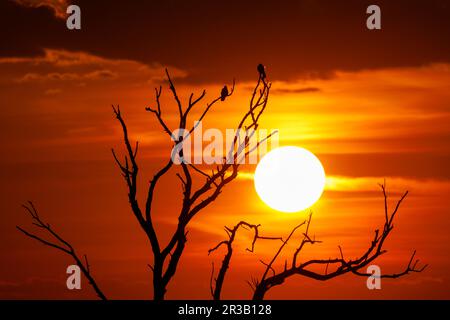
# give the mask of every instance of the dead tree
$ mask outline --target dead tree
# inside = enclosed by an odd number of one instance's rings
[[[45,245],[61,251],[70,256],[71,256],[91,285],[98,297],[103,300],[107,300],[106,296],[99,287],[91,273],[90,266],[86,255],[84,255],[84,261],[80,258],[71,244],[56,233],[50,225],[41,219],[36,208],[35,207],[32,202],[29,202],[23,206],[30,215],[32,219],[32,224],[36,227],[43,230],[51,238],[47,240],[46,238],[30,232],[21,227],[15,226],[18,230],[27,236]]]
[[[255,147],[251,148],[249,137],[252,137],[258,127],[259,120],[267,105],[271,85],[260,75],[251,97],[248,109],[237,125],[233,142],[222,162],[210,174],[183,160],[183,140],[186,136],[174,136],[163,117],[160,99],[162,88],[156,89],[156,107],[147,107],[146,110],[154,115],[164,131],[173,141],[181,161],[181,172],[176,173],[181,182],[182,192],[182,206],[178,216],[178,224],[167,244],[162,244],[158,237],[154,222],[153,211],[153,201],[155,189],[160,180],[173,166],[173,160],[171,156],[165,165],[155,174],[148,187],[146,201],[144,207],[137,199],[137,183],[139,168],[137,161],[138,141],[133,148],[129,137],[127,127],[119,107],[113,107],[113,111],[123,130],[123,134],[126,151],[125,161],[120,161],[112,149],[113,156],[122,173],[128,188],[128,198],[132,211],[140,226],[148,238],[153,254],[153,263],[151,267],[153,278],[154,300],[160,300],[164,299],[168,284],[174,276],[187,241],[187,227],[192,219],[216,199],[225,187],[237,177],[241,157],[245,157],[272,135],[257,142]],[[169,88],[178,108],[178,125],[177,129],[188,130],[188,134],[192,134],[197,126],[187,127],[188,117],[195,106],[201,104],[206,94],[205,89],[196,99],[192,93],[185,105],[179,97],[175,86],[167,70],[166,71]],[[234,91],[234,80],[233,85],[227,96],[222,92],[214,99],[205,105],[203,111],[197,121],[202,121],[215,104],[232,95]],[[193,175],[198,175],[206,179],[197,189],[193,182]],[[242,140],[239,135],[240,129],[249,134]]]
[[[384,198],[384,208],[385,220],[382,232],[378,229],[374,231],[374,236],[368,249],[359,257],[355,259],[349,259],[345,258],[341,247],[338,245],[340,256],[332,259],[314,259],[303,262],[298,262],[300,254],[305,245],[311,245],[322,242],[317,240],[314,236],[310,236],[309,231],[312,215],[311,213],[308,219],[304,221],[292,229],[288,236],[283,240],[281,245],[269,263],[262,262],[265,266],[262,276],[258,279],[253,279],[249,283],[253,290],[253,300],[260,300],[264,299],[266,293],[273,287],[283,284],[285,280],[295,275],[299,275],[321,281],[325,281],[349,273],[359,276],[368,277],[373,275],[360,270],[369,265],[380,256],[388,251],[382,247],[394,227],[393,221],[397,213],[402,202],[409,192],[405,192],[396,204],[395,208],[389,214],[388,203],[388,197],[386,192],[385,183],[381,187]],[[305,230],[302,234],[302,239],[292,255],[292,259],[289,263],[285,261],[282,271],[276,272],[274,265],[277,259],[294,234],[305,225]],[[382,274],[380,278],[397,278],[415,272],[422,272],[427,266],[418,267],[419,260],[414,260],[416,252],[415,249],[405,269],[399,273],[389,274]],[[224,267],[224,264],[228,265],[231,255],[232,249],[228,249],[226,257],[222,263],[221,272]],[[232,242],[224,241],[215,247],[217,248],[223,243],[230,247]],[[322,267],[325,272],[319,272],[315,271],[314,267]],[[252,244],[252,249],[258,237],[257,233]],[[248,226],[249,224],[245,222],[241,222]]]
[[[221,267],[216,278],[214,280],[214,263],[212,266],[212,272],[210,282],[210,288],[211,294],[214,300],[220,300],[221,294],[222,289],[225,278],[226,273],[229,267],[233,251],[232,245],[238,230],[241,227],[245,229],[250,229],[254,230],[254,234],[252,242],[251,247],[246,249],[246,250],[253,253],[255,244],[258,239],[273,240],[283,240],[279,237],[267,237],[259,235],[259,229],[260,225],[253,225],[248,223],[244,221],[242,221],[232,228],[224,227],[229,239],[220,242],[213,248],[208,251],[208,255],[216,250],[223,245],[226,246],[227,251],[222,262]],[[215,282],[215,287],[213,284],[213,279]]]
[[[133,145],[130,140],[127,127],[119,106],[112,108],[115,116],[121,125],[126,153],[121,162],[112,148],[112,153],[126,183],[131,210],[148,239],[153,255],[153,264],[148,266],[152,269],[154,296],[154,300],[163,300],[169,283],[175,274],[187,240],[188,224],[199,212],[215,201],[225,186],[234,180],[237,176],[241,162],[277,131],[251,145],[251,140],[259,126],[259,120],[267,106],[271,85],[267,80],[267,76],[259,71],[259,77],[251,96],[248,109],[238,123],[233,141],[222,162],[209,173],[187,162],[183,157],[183,141],[196,130],[197,126],[187,127],[189,114],[195,106],[202,104],[206,95],[206,89],[195,99],[194,94],[190,95],[186,104],[183,104],[167,69],[166,71],[169,88],[178,108],[178,130],[189,130],[187,135],[174,135],[163,117],[160,99],[163,87],[155,88],[156,98],[155,107],[146,107],[145,110],[153,114],[158,121],[162,129],[173,141],[175,151],[181,160],[181,172],[175,173],[181,182],[182,196],[182,206],[178,216],[178,223],[167,244],[161,244],[156,231],[153,214],[153,203],[154,193],[159,181],[174,165],[172,153],[165,165],[157,172],[150,181],[146,193],[146,200],[144,206],[137,199],[139,166],[137,161],[138,141]],[[42,222],[33,207],[26,207],[35,221],[35,225],[45,229],[64,246],[59,245],[47,241],[18,227],[25,235],[64,252],[72,256],[81,269],[100,298],[106,299],[105,295],[101,292],[89,271],[89,265],[86,257],[85,264],[78,258],[73,247],[52,230],[49,225]],[[217,97],[205,104],[200,116],[196,121],[202,121],[211,110],[213,106],[231,96],[235,88],[234,79],[231,91],[225,86]],[[194,183],[194,174],[198,175],[205,179],[198,187]]]

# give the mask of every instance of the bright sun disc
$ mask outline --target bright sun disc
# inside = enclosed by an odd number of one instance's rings
[[[325,184],[325,174],[324,169],[319,159],[311,152],[303,148],[291,146],[287,146],[274,149],[265,155],[258,164],[254,176],[254,183],[256,191],[263,202],[273,209],[284,212],[297,212],[312,206],[320,197],[323,191]]]

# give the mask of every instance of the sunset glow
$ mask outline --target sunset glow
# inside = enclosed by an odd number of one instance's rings
[[[374,262],[386,273],[401,271],[415,251],[428,270],[395,279],[383,278],[382,290],[368,290],[364,278],[349,274],[329,281],[317,281],[297,274],[267,293],[266,299],[450,299],[450,41],[450,7],[446,1],[378,1],[382,11],[382,29],[370,30],[366,28],[367,4],[363,1],[233,1],[135,1],[78,1],[82,14],[81,30],[66,29],[66,8],[72,1],[0,1],[0,34],[3,46],[0,50],[0,141],[2,149],[0,183],[0,299],[97,299],[84,277],[81,290],[66,289],[66,267],[74,263],[71,258],[22,235],[15,227],[36,228],[22,205],[31,199],[48,223],[67,238],[81,255],[86,254],[99,285],[113,299],[151,299],[154,295],[153,266],[152,238],[166,255],[165,270],[176,249],[164,250],[182,221],[190,221],[184,231],[186,242],[179,246],[184,251],[166,288],[166,299],[210,299],[211,272],[218,274],[227,246],[208,251],[229,237],[229,229],[242,220],[259,227],[259,235],[284,239],[313,212],[311,231],[318,243],[307,244],[297,260],[359,257],[372,243],[375,229],[382,233],[386,208],[394,209],[399,198],[408,191],[395,218],[395,229],[385,244],[387,252]],[[222,299],[252,299],[253,289],[248,283],[261,277],[282,242],[258,239],[252,252],[253,230],[239,229],[233,246],[233,256],[222,292]],[[235,136],[226,132],[235,132],[244,114],[258,119],[258,125],[242,124],[241,131],[276,132],[276,141],[268,139],[254,161],[244,161],[234,173],[234,163],[213,184],[210,177],[216,175]],[[170,163],[176,140],[169,133],[194,128],[200,129],[189,134],[192,150],[189,164]],[[273,266],[275,272],[283,271],[301,241],[304,229],[299,229]],[[203,204],[208,195],[195,193],[206,183],[205,190],[216,197],[195,215],[178,216],[193,198],[195,205]],[[260,117],[250,106],[263,91],[268,100]],[[112,106],[120,108],[130,144],[124,144],[124,131]],[[129,152],[132,148],[136,155],[137,178],[126,181],[134,167]],[[160,178],[149,201],[148,194],[156,175]],[[154,227],[158,242],[142,229]],[[219,191],[222,180],[236,178]],[[380,185],[386,183],[386,204]],[[141,208],[142,220],[132,209]],[[179,115],[189,109],[187,117]]]

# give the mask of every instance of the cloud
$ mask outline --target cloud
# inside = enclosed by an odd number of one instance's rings
[[[118,77],[117,74],[109,70],[97,70],[95,71],[81,74],[77,73],[61,73],[55,72],[46,74],[30,73],[24,74],[26,75],[16,80],[21,83],[26,82],[40,81],[38,82],[47,81],[68,81],[91,80],[103,80],[114,79]]]
[[[418,179],[399,177],[372,177],[368,176],[362,177],[334,176],[327,176],[326,181],[325,190],[343,192],[368,192],[379,191],[379,184],[386,181],[387,185],[391,191],[403,192],[408,189],[413,193],[417,195],[433,192],[442,192],[442,190],[446,190],[450,191],[450,180],[426,179]],[[243,180],[253,180],[254,176],[254,172],[244,171],[238,172],[238,179]]]
[[[442,284],[446,283],[448,280],[438,276],[421,276],[423,277],[413,278],[403,278],[398,281],[397,285],[418,285],[431,282],[431,283],[435,283]]]
[[[131,62],[131,60],[121,59],[109,59],[87,53],[87,52],[78,51],[58,50],[45,48],[42,55],[31,57],[6,57],[0,58],[0,64],[16,64],[27,63],[33,65],[41,65],[46,64],[58,67],[89,66],[87,65],[117,65],[126,62]]]
[[[450,64],[432,64],[413,68],[392,68],[351,72],[337,71],[332,79],[321,79],[299,80],[295,82],[273,81],[272,91],[279,90],[286,92],[300,88],[320,88],[320,91],[312,94],[274,94],[271,98],[268,110],[270,120],[266,126],[279,129],[280,144],[289,144],[300,145],[320,154],[354,154],[421,153],[425,156],[438,153],[446,155],[449,150],[450,133],[448,125],[450,114],[448,107],[450,100],[449,86],[450,76]],[[405,169],[398,169],[404,171],[411,165],[404,165]],[[434,168],[430,166],[425,170],[429,171]]]
[[[0,38],[9,45],[0,55],[34,56],[40,53],[43,42],[50,47],[90,52],[96,55],[112,58],[122,57],[149,65],[154,62],[186,68],[192,74],[186,81],[222,83],[236,77],[242,82],[257,77],[256,66],[260,61],[267,65],[270,79],[290,81],[297,78],[320,77],[336,70],[352,71],[395,67],[418,66],[438,61],[450,62],[450,47],[447,42],[450,32],[449,6],[442,5],[437,1],[431,1],[425,6],[419,1],[402,0],[382,2],[383,24],[387,27],[376,33],[368,32],[364,20],[366,7],[363,2],[354,0],[342,2],[322,1],[288,1],[274,11],[271,5],[254,6],[251,2],[234,0],[227,4],[235,9],[222,16],[215,14],[222,9],[223,3],[216,1],[195,4],[179,0],[168,6],[164,1],[140,1],[138,6],[131,2],[109,1],[107,11],[102,1],[77,1],[85,14],[81,23],[87,27],[89,36],[70,36],[62,21],[49,19],[47,10],[25,10],[24,6],[29,7],[48,7],[62,18],[67,1],[45,1],[17,0],[22,6],[8,5],[9,0],[0,2],[1,19],[0,24]],[[254,32],[267,28],[267,18],[272,22],[270,32]],[[28,28],[24,28],[24,24],[33,27],[33,37]],[[177,12],[185,12],[174,19],[175,7]],[[401,14],[408,7],[408,15]],[[167,27],[167,20],[172,24]]]
[[[308,93],[319,92],[320,90],[319,88],[313,87],[303,87],[299,88],[275,88],[270,91],[274,94],[297,94]]]
[[[417,195],[435,192],[442,192],[442,190],[450,190],[450,180],[422,179],[415,179],[399,177],[388,177],[386,180],[386,184],[391,191],[402,192],[408,190]],[[334,176],[327,176],[325,190],[345,192],[364,192],[377,191],[379,190],[378,185],[384,181],[384,177],[356,177]]]
[[[158,63],[154,63],[146,65],[139,62],[125,59],[109,59],[90,54],[86,52],[49,49],[45,48],[41,56],[31,57],[6,57],[0,58],[0,64],[16,73],[23,69],[27,72],[19,76],[16,76],[16,81],[22,83],[28,82],[61,81],[98,80],[109,80],[116,79],[122,76],[142,79],[145,83],[162,81],[165,76],[164,67]],[[179,79],[188,76],[185,71],[175,67],[170,67],[171,75],[173,79]]]
[[[67,8],[69,5],[69,1],[63,0],[12,0],[16,3],[20,5],[25,7],[36,8],[45,7],[51,9],[56,17],[60,19],[65,19],[66,17],[66,12]]]

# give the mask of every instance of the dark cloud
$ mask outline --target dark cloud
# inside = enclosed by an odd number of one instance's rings
[[[48,8],[25,8],[10,1],[3,1],[0,5],[1,18],[0,22],[1,56],[26,56],[43,54],[43,48],[51,48],[84,51],[104,57],[136,60],[148,64],[156,62],[189,70],[191,81],[226,81],[237,75],[241,81],[255,76],[255,66],[260,62],[266,63],[271,79],[286,80],[304,75],[327,73],[331,70],[356,70],[367,68],[422,65],[432,62],[450,62],[450,21],[449,17],[450,7],[446,1],[376,1],[382,10],[382,30],[374,31],[367,30],[365,24],[367,6],[373,3],[368,1],[250,1],[160,1],[93,1],[81,0],[76,2],[82,9],[82,31],[70,31],[66,29],[64,20],[57,19]]]
[[[48,8],[53,11],[53,12],[56,18],[63,19],[66,17],[66,9],[69,4],[70,3],[66,0],[11,0],[13,1],[19,5],[26,7],[33,8],[38,8],[43,7]]]

